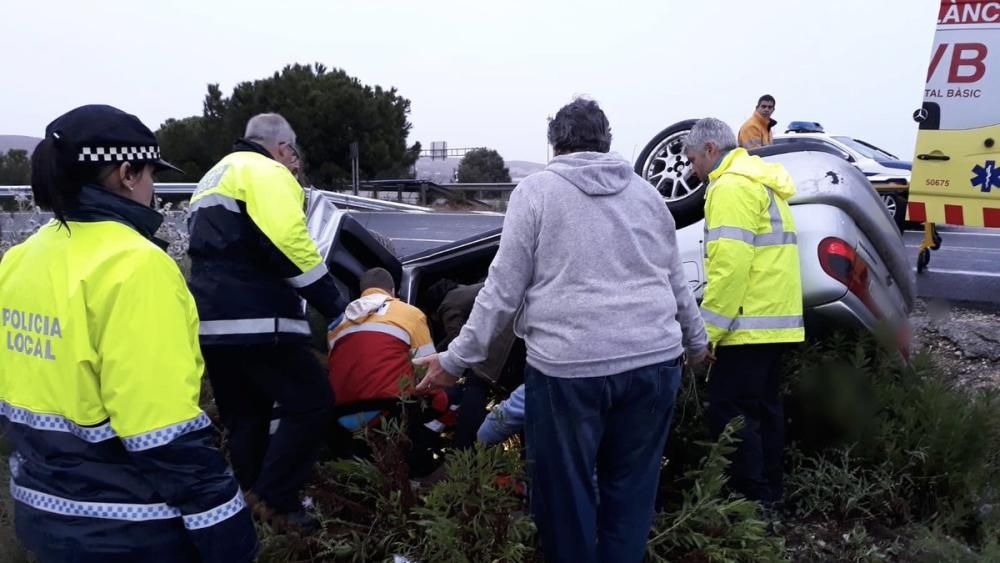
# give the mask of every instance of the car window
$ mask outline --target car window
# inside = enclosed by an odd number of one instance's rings
[[[897,157],[870,144],[860,140],[844,136],[834,136],[833,138],[866,157],[877,160],[898,160]]]

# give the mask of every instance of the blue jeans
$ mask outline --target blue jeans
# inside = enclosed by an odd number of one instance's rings
[[[547,562],[604,563],[638,563],[642,561],[653,517],[662,456],[681,378],[681,361],[676,360],[605,377],[575,378],[549,377],[528,365],[525,380],[526,389],[525,428],[532,510]],[[592,485],[596,468],[598,487]]]

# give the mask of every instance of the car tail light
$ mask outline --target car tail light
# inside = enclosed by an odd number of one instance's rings
[[[880,310],[875,306],[869,290],[869,269],[866,263],[849,244],[835,237],[828,237],[821,242],[818,249],[820,264],[826,273],[846,286],[849,292],[857,296],[878,319],[882,317]]]

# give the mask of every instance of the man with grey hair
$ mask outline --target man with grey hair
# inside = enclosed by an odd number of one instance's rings
[[[556,154],[545,170],[524,179],[511,195],[499,249],[467,322],[446,352],[418,361],[430,367],[418,390],[452,385],[463,370],[486,359],[491,341],[512,319],[527,348],[525,427],[532,510],[548,562],[642,562],[651,525],[661,460],[679,385],[685,349],[691,362],[699,362],[707,355],[707,337],[678,252],[674,221],[657,190],[633,172],[630,163],[610,151],[611,133],[607,117],[594,100],[578,99],[560,109],[549,125],[548,139]]]
[[[698,177],[709,183],[705,208],[706,249],[705,268],[707,280],[701,307],[710,341],[717,357],[709,382],[708,426],[716,438],[733,418],[743,417],[745,424],[729,469],[732,486],[746,497],[773,506],[782,500],[784,420],[780,390],[782,357],[788,345],[804,341],[801,280],[795,226],[788,202],[797,190],[787,171],[780,164],[768,163],[739,147],[730,127],[718,119],[708,118],[697,121],[685,140],[685,151]]]
[[[223,423],[229,433],[230,457],[237,477],[258,515],[279,526],[316,527],[316,521],[303,511],[297,496],[310,472],[333,399],[325,372],[310,348],[311,333],[299,298],[303,298],[329,319],[339,317],[346,305],[306,227],[303,190],[290,171],[298,162],[295,133],[284,117],[274,113],[257,115],[248,122],[244,138],[237,141],[234,149],[202,178],[191,201],[189,254],[192,266],[189,285],[197,303],[200,320],[200,338],[210,380]],[[275,433],[269,436],[272,407],[277,402],[281,407],[281,420]]]

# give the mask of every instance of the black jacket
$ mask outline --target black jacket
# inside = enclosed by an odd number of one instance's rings
[[[304,192],[287,169],[272,159],[264,147],[250,141],[239,140],[233,151],[203,177],[191,201],[192,214],[189,220],[191,271],[189,285],[198,305],[201,324],[200,332],[203,345],[252,344],[275,342],[308,342],[310,334],[302,298],[330,319],[338,316],[346,305],[315,244],[309,237],[303,210]]]

